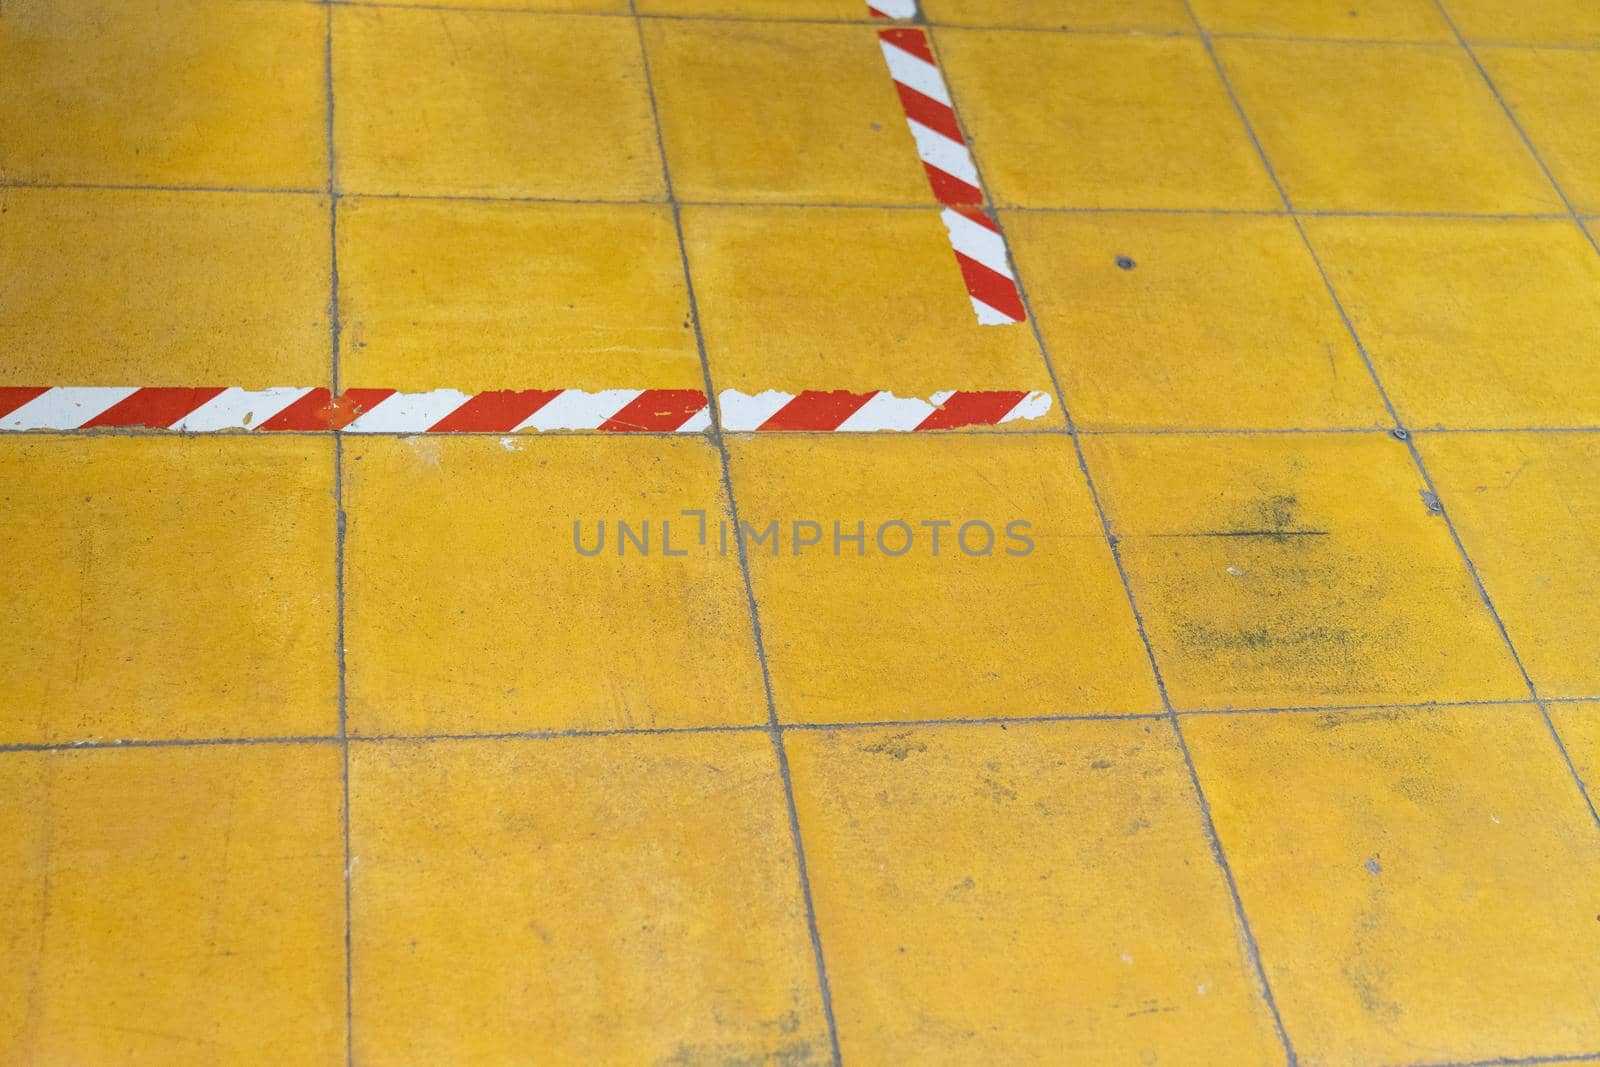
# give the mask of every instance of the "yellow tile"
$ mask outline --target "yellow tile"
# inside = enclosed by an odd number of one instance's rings
[[[1304,0],[1290,5],[1269,0],[1192,0],[1196,16],[1209,32],[1223,34],[1249,34],[1361,39],[1455,41],[1454,33],[1432,0]]]
[[[1418,442],[1441,497],[1525,665],[1542,696],[1571,697],[1600,694],[1600,542],[1600,439],[1590,435],[1514,434],[1427,434]]]
[[[726,508],[717,453],[704,438],[675,439],[583,436],[411,438],[349,442],[345,451],[348,712],[352,731],[367,734],[689,726],[765,722],[766,708],[743,581],[734,549],[720,553],[716,525]],[[649,556],[618,544],[617,521],[626,520],[636,535],[649,522]],[[607,525],[604,552],[586,557],[575,548],[574,523],[582,522],[582,547],[592,551],[599,521]],[[702,508],[708,515],[707,544],[696,544],[700,521],[681,510]],[[663,555],[661,521],[671,520],[672,558]]]
[[[1600,924],[1596,924],[1593,888],[1600,880],[1600,838],[1537,709],[1520,706],[1420,711],[1194,717],[1183,726],[1289,1035],[1304,1062],[1323,1064],[1458,1062],[1571,1053],[1600,1046],[1600,1007],[1590,993],[1600,981]]]
[[[1385,435],[1300,435],[1241,437],[1091,438],[1084,443],[1173,702],[1179,709],[1338,706],[1526,697],[1526,688],[1444,525],[1421,498],[1423,484],[1404,446]]]
[[[805,437],[750,437],[729,442],[741,519],[766,540],[746,539],[778,714],[785,721],[844,722],[1081,712],[1152,712],[1160,709],[1147,661],[1069,440],[1064,436],[947,435],[934,438],[820,435]],[[835,525],[842,536],[865,530],[864,547],[840,540],[835,556]],[[817,532],[820,544],[795,546]]]
[[[622,15],[629,13],[628,0],[451,0],[447,7],[458,9],[486,9],[502,11],[555,12]],[[383,0],[389,6],[405,7],[414,6],[432,8],[441,6],[434,0]]]
[[[341,7],[334,12],[335,136],[340,187],[350,192],[657,200],[665,190],[637,31],[630,19],[492,11],[452,11]]]
[[[1580,212],[1600,211],[1600,147],[1594,144],[1588,119],[1595,99],[1600,96],[1600,53],[1558,49],[1478,48],[1479,57],[1559,185]]]
[[[933,203],[930,189],[883,58],[874,26],[659,20],[645,25],[664,143],[676,196],[687,201],[794,201],[848,203]]]
[[[947,74],[992,198],[1000,204],[1030,206],[1271,209],[1282,206],[1203,46],[1194,39],[1064,35],[1029,32],[941,30],[935,34]]]
[[[1549,714],[1578,773],[1585,782],[1591,801],[1600,801],[1600,702],[1548,704]]]
[[[332,444],[326,438],[282,437],[264,439],[13,435],[0,440],[0,559],[12,560],[6,625],[0,631],[0,743],[328,734],[337,727],[334,619]]]
[[[1600,45],[1600,10],[1587,0],[1544,0],[1534,5],[1509,5],[1500,0],[1448,0],[1447,7],[1454,21],[1469,40],[1506,42],[1510,43],[1591,46]]]
[[[0,383],[24,385],[308,386],[326,384],[330,373],[328,207],[326,199],[308,196],[18,188],[0,191],[0,327]]]
[[[342,1060],[345,1046],[342,760],[337,746],[240,745],[74,752],[12,753],[0,758],[0,900],[7,918],[0,956],[0,1059],[13,1064],[325,1064]]]
[[[508,1063],[536,1054],[549,1063],[822,1063],[828,1058],[828,1041],[782,787],[769,739],[762,733],[359,746],[351,752],[352,851],[360,857],[351,882],[356,1061],[371,1063]]]
[[[1051,389],[1048,372],[1028,325],[980,326],[938,212],[855,209],[690,207],[683,210],[685,235],[715,387],[755,392],[767,389],[891,389],[901,396],[923,396],[949,389]],[[1054,406],[1045,420],[1029,420],[1028,426],[1065,424]]]
[[[1564,210],[1559,198],[1468,57],[1458,48],[1398,45],[1364,46],[1336,43],[1224,40],[1215,45],[1243,107],[1295,207],[1312,210],[1537,213]]]
[[[1600,365],[1594,360],[1594,338],[1600,334],[1600,258],[1571,222],[1413,219],[1308,219],[1306,228],[1400,416],[1411,426],[1490,427],[1594,425],[1600,418]]]
[[[1177,33],[1192,32],[1194,27],[1181,0],[921,0],[921,8],[931,22],[987,26],[1023,26],[1047,29],[1103,29]]]
[[[1282,218],[1007,212],[1003,222],[1076,423],[1083,428],[1303,428],[1383,425],[1389,421],[1376,388],[1292,222]]]
[[[340,308],[344,326],[343,378],[348,384],[408,389],[655,388],[703,388],[703,374],[692,326],[675,224],[666,207],[638,205],[585,205],[346,199],[340,204]]]
[[[327,178],[324,63],[325,15],[312,4],[224,3],[217,0],[155,0],[135,6],[112,0],[8,0],[0,27],[0,69],[6,69],[5,107],[0,108],[0,180],[325,189]]]
[[[846,1062],[886,1064],[1281,1063],[1283,1055],[1247,957],[1224,882],[1210,854],[1183,758],[1165,720],[790,733],[787,739],[812,887]]]
[[[872,18],[868,9],[868,0],[636,0],[637,11],[643,15],[672,15],[717,16],[780,20],[817,19],[838,20],[867,20]]]

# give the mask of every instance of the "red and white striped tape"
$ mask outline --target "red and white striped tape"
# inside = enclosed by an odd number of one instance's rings
[[[916,0],[869,0],[868,5],[869,13],[873,16],[881,18],[897,20],[905,20],[914,19],[918,13]]]
[[[945,208],[942,216],[980,324],[1006,325],[1025,321],[1027,316],[1009,262],[1006,243],[995,220],[983,207],[985,200],[976,166],[961,131],[945,81],[923,30],[901,27],[879,31],[880,45],[932,191]],[[915,3],[888,6],[903,10],[909,6],[909,14],[891,16],[877,0],[870,10],[885,17],[910,17],[915,14]]]
[[[339,431],[346,433],[506,433],[584,430],[608,432],[702,432],[711,426],[705,394],[698,390],[500,390],[470,394],[444,389],[409,394],[387,389],[350,389],[335,397],[325,388],[54,387],[0,387],[0,431],[53,431],[132,428],[195,432]],[[731,431],[829,431],[850,432],[934,430],[986,425],[1042,416],[1051,405],[1045,393],[1016,391],[946,391],[927,400],[899,398],[888,392],[807,391],[796,394],[769,391],[751,396],[729,389],[718,398],[725,427]]]

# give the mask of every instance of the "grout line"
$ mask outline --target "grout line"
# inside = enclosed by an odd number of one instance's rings
[[[842,1055],[831,989],[810,880],[791,771],[778,715],[746,546],[731,477],[731,461],[721,423],[720,404],[709,402],[710,438],[718,452],[722,487],[727,499],[727,516],[733,527],[735,547],[745,591],[755,653],[760,668],[767,712],[767,728],[783,790],[793,852],[833,1065],[842,1067]],[[638,17],[636,0],[629,0],[629,11],[633,14],[667,196],[670,205],[684,279],[686,296],[707,398],[716,397],[689,259],[681,212],[674,190],[648,52],[644,21]]]
[[[0,744],[0,754],[114,750],[123,749],[202,747],[246,745],[335,744],[343,743],[337,735],[286,735],[262,737],[239,737],[140,739],[97,741],[74,741]]]
[[[1600,828],[1600,812],[1537,690],[1475,564],[1467,550],[1417,446],[1415,437],[1407,428],[1382,381],[1375,364],[1320,257],[1293,202],[1269,158],[1232,85],[1223,64],[1189,0],[1183,1],[1200,34],[1200,39],[1249,138],[1292,219],[1336,309],[1357,350],[1394,425],[1391,435],[1405,445],[1424,487],[1438,507],[1438,512],[1484,607],[1497,628],[1533,702],[1537,704],[1549,734],[1594,824]],[[1571,205],[1545,169],[1546,176],[1571,211]],[[1458,41],[1477,65],[1477,60],[1457,30]],[[1592,246],[1600,253],[1600,246],[1585,232]],[[1441,0],[1434,0],[1448,22]],[[1488,75],[1478,63],[1479,71],[1488,82]],[[1532,145],[1523,133],[1524,142],[1532,152]],[[1575,211],[1571,217],[1583,229]]]
[[[1582,1053],[1542,1055],[1523,1057],[1504,1057],[1466,1061],[1432,1062],[1406,1066],[1409,1067],[1539,1067],[1543,1065],[1578,1064],[1591,1062],[1600,1058],[1600,1051]]]
[[[344,505],[343,465],[343,435],[333,434],[335,533],[334,556],[335,607],[335,656],[337,676],[337,725],[341,756],[341,828],[344,857],[343,874],[344,905],[343,926],[344,954],[345,1062],[352,1067],[355,1061],[353,1025],[353,977],[351,804],[347,693],[345,563],[347,517]],[[341,322],[338,253],[338,216],[339,192],[335,143],[334,10],[331,2],[324,4],[325,25],[324,66],[326,104],[325,117],[325,147],[327,158],[327,194],[329,207],[329,274],[330,390],[334,396],[341,392]]]
[[[1114,532],[1090,469],[1055,367],[1014,256],[1010,265],[1031,329],[1066,422],[1077,461],[1125,595],[1163,707],[1185,765],[1197,803],[1201,828],[1212,856],[1227,889],[1244,949],[1289,1067],[1296,1067],[1297,1057],[1280,1012],[1260,955],[1260,950],[1241,899],[1233,871],[1221,843],[1211,810],[1158,662]],[[963,125],[963,135],[972,146],[974,164],[982,184],[982,166],[977,145]],[[949,90],[957,122],[961,122],[955,86],[951,83]],[[929,31],[930,47],[937,58],[939,54],[937,33]],[[1004,222],[996,220],[1004,236]],[[1011,244],[1007,240],[1007,255],[1011,257]]]

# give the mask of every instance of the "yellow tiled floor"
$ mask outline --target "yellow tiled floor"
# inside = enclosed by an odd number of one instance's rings
[[[921,0],[919,22],[885,23],[861,0],[151,0],[3,0],[0,10],[0,803],[0,1065],[654,1065],[658,1067],[1147,1064],[1431,1067],[1600,1061],[1600,229],[1600,157],[1590,132],[1600,73],[1600,9],[1588,0]],[[758,411],[796,410],[937,422],[987,390],[1029,416],[940,432],[723,432],[721,390]],[[923,162],[973,175],[991,215],[945,213]],[[1011,275],[1024,321],[983,325],[969,297]],[[536,407],[611,413],[604,430],[534,432]],[[484,426],[424,433],[471,393]],[[683,432],[610,433],[687,404]]]

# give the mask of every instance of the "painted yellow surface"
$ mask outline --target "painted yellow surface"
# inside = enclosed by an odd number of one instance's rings
[[[1209,33],[1224,34],[1298,36],[1337,39],[1439,41],[1454,41],[1453,33],[1434,0],[1303,0],[1287,4],[1274,0],[1191,0],[1195,15]]]
[[[1575,209],[1584,213],[1600,212],[1600,149],[1589,135],[1588,118],[1594,101],[1600,97],[1600,53],[1563,49],[1481,47],[1476,50],[1493,80]]]
[[[1511,4],[1500,0],[1447,0],[1446,7],[1459,28],[1469,40],[1508,43],[1591,47],[1600,46],[1600,10],[1586,0],[1544,0],[1534,5]]]
[[[350,526],[346,549],[346,628],[350,729],[360,735],[706,726],[765,722],[766,708],[736,551],[720,552],[718,525],[727,510],[717,453],[705,440],[615,437],[515,438],[476,436],[352,441],[345,447],[344,494]],[[649,522],[650,556],[617,539],[619,519],[637,534]],[[575,549],[574,523],[582,523],[581,546],[593,550],[599,521],[607,526],[603,552],[587,557]],[[687,556],[665,556],[660,521],[672,520],[670,548]],[[700,522],[683,509],[706,512],[707,545],[696,544]]]
[[[1466,428],[1568,427],[1600,424],[1600,368],[1594,338],[1600,335],[1600,256],[1572,222],[1533,220],[1452,220],[1414,219],[1307,219],[1307,229],[1402,419],[1411,426]]]
[[[5,625],[0,627],[0,744],[328,734],[337,724],[336,668],[328,653],[334,646],[332,442],[312,437],[280,437],[267,440],[24,436],[0,436],[0,558],[8,561]]]
[[[786,721],[843,722],[1098,712],[1117,713],[1160,711],[1149,667],[1072,450],[1066,436],[945,435],[921,440],[900,436],[823,435],[740,438],[730,441],[733,485],[742,520],[759,533],[775,520],[777,539],[750,545],[749,559],[779,716]],[[795,522],[817,522],[821,543],[795,551]],[[835,557],[834,522],[849,536],[863,523],[864,546],[841,540]],[[879,530],[893,519],[910,526],[910,548],[903,529]],[[994,532],[992,544],[979,525],[961,533],[968,522],[986,522]],[[1031,525],[1007,530],[1018,519]]]
[[[1092,438],[1084,444],[1173,702],[1180,709],[1318,707],[1526,697],[1526,689],[1443,524],[1421,497],[1424,487],[1403,445],[1385,435],[1297,435],[1292,436]]]
[[[1549,714],[1562,740],[1575,769],[1584,783],[1591,801],[1600,799],[1600,702],[1562,703],[1549,705]]]
[[[932,22],[982,26],[1022,26],[1045,29],[1115,30],[1174,33],[1192,31],[1193,25],[1184,8],[1183,0],[921,0],[919,7]]]
[[[780,20],[815,19],[819,20],[862,21],[871,18],[864,0],[633,0],[640,15],[691,16],[719,16],[737,18]]]
[[[1589,435],[1532,434],[1430,434],[1419,442],[1443,500],[1541,696],[1578,697],[1600,693],[1600,437]]]
[[[1293,204],[1301,210],[1520,213],[1562,212],[1562,203],[1464,50],[1404,44],[1358,47],[1343,43],[1225,40],[1215,45],[1244,109]]]
[[[340,5],[333,12],[334,133],[337,182],[342,190],[355,193],[636,200],[659,199],[665,190],[637,32],[629,19],[503,11],[452,11]]]
[[[328,200],[319,197],[92,189],[0,189],[0,383],[18,385],[76,384],[268,387],[289,384],[309,386],[328,383]]]
[[[936,213],[889,210],[702,206],[683,209],[684,229],[712,374],[717,386],[755,393],[765,389],[893,389],[898,395],[926,397],[941,389],[1051,389],[1049,377],[1031,329],[986,327],[977,322],[943,224]],[[1056,404],[1046,419],[1010,424],[1017,428],[1065,425]]]
[[[1170,725],[1159,720],[802,732],[789,736],[797,800],[846,1062],[875,1064],[1278,1063],[1283,1056],[1248,963],[1225,884],[1210,856],[1194,794]]]
[[[1595,921],[1594,886],[1600,883],[1600,837],[1536,708],[1514,706],[1431,710],[1196,717],[1184,728],[1285,1021],[1306,1062],[1337,1064],[1479,1061],[1500,1057],[1567,1054],[1600,1046],[1600,1009],[1591,993],[1600,978],[1600,924]]]
[[[325,188],[327,168],[323,47],[326,15],[311,4],[234,3],[223,0],[151,0],[134,6],[115,0],[7,0],[0,22],[0,69],[5,69],[4,106],[0,108],[0,181],[262,187],[274,189]]]
[[[325,1064],[342,1060],[345,1046],[341,800],[341,756],[337,745],[255,745],[6,753],[0,781],[0,891],[6,914],[0,936],[0,1061],[10,1064]]]
[[[993,200],[1003,206],[1094,208],[1275,209],[1282,205],[1200,41],[1185,38],[936,29],[933,34],[959,112],[974,133],[973,149]]]
[[[668,208],[658,206],[498,203],[347,198],[340,202],[339,249],[344,383],[403,389],[637,388],[643,382],[659,388],[703,388],[703,374],[693,330],[676,231]]]
[[[739,21],[658,20],[643,24],[655,78],[662,139],[676,195],[684,201],[933,204],[932,197],[895,91],[885,71],[875,27]]]
[[[1375,427],[1388,421],[1378,392],[1292,221],[1280,218],[1132,213],[1078,214],[1008,211],[1002,216],[1076,426],[1083,429],[1174,429]]]
[[[362,859],[353,876],[352,973],[361,977],[354,1001],[356,1063],[506,1063],[536,1057],[548,1063],[826,1063],[828,1042],[781,782],[769,737],[762,733],[359,746],[351,754],[351,848]]]

